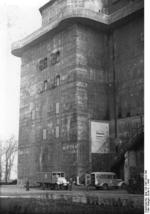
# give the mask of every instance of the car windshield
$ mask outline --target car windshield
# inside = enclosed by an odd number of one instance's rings
[[[97,178],[104,179],[112,179],[116,178],[116,175],[110,174],[97,174]]]
[[[57,173],[52,173],[53,176],[62,177],[64,177],[64,173],[58,172],[59,173],[55,172]]]
[[[61,177],[64,177],[64,173],[61,173]]]

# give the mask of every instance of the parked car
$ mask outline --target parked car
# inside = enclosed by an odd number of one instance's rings
[[[114,188],[126,189],[126,185],[125,181],[121,180],[123,179],[118,179],[116,175],[116,173],[112,172],[92,172],[92,173],[86,176],[86,180],[87,186],[93,186],[97,189],[101,189],[106,190]]]

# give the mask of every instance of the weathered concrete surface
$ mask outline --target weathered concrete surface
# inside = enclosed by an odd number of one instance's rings
[[[84,2],[86,5],[85,0],[79,0],[74,3],[74,1],[70,3],[67,3],[71,0],[66,0],[62,1],[56,1],[56,4],[53,5],[53,7],[48,8],[44,10],[43,15],[42,24],[43,22],[43,27],[39,29],[32,34],[28,36],[22,40],[12,44],[12,53],[17,56],[21,56],[25,46],[26,46],[32,43],[38,43],[42,38],[45,35],[51,31],[56,29],[59,25],[62,22],[69,19],[75,18],[79,18],[84,21],[84,20],[88,20],[89,23],[91,19],[97,25],[100,27],[103,27],[103,25],[110,25],[122,19],[143,8],[143,1],[139,0],[134,1],[134,2],[126,0],[123,1],[119,0],[119,4],[115,4],[110,5],[110,9],[103,7],[95,5],[95,4],[91,6],[89,3],[91,1],[87,0],[87,7],[85,7]],[[75,5],[80,3],[81,1],[82,6]],[[111,11],[109,15],[106,14],[110,12],[108,11]],[[94,0],[98,2],[100,1]],[[90,3],[93,4],[93,2]]]
[[[43,25],[41,29],[23,40],[18,46],[13,48],[13,54],[20,56],[22,60],[21,71],[20,123],[19,138],[18,179],[20,184],[25,182],[28,177],[31,183],[36,183],[36,172],[41,171],[64,171],[67,177],[71,177],[82,176],[89,171],[110,170],[111,158],[113,154],[115,145],[112,145],[111,155],[103,155],[91,154],[89,121],[93,120],[106,120],[110,122],[110,138],[115,138],[114,125],[114,96],[116,96],[118,127],[118,137],[125,142],[129,139],[130,133],[130,129],[134,129],[136,123],[139,125],[140,118],[143,113],[143,83],[144,79],[143,74],[143,49],[144,45],[143,28],[143,14],[141,9],[143,6],[143,1],[113,1],[109,6],[107,12],[103,10],[97,13],[94,6],[89,10],[84,4],[85,2],[89,5],[96,1],[76,1],[52,1],[45,6],[41,11],[43,18]],[[133,14],[127,19],[122,19],[123,17],[140,10],[140,13]],[[66,10],[60,12],[62,4],[67,3]],[[105,22],[106,26],[102,29],[101,19]],[[116,22],[113,27],[109,21]],[[114,83],[116,87],[116,95],[114,91]],[[116,78],[114,81],[114,72],[115,71]],[[120,24],[116,24],[117,19]],[[19,54],[14,52],[19,50]],[[107,165],[103,163],[107,160]],[[109,19],[107,13],[110,13]],[[134,119],[138,121],[134,123]]]

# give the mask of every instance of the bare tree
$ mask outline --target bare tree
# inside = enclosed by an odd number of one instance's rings
[[[2,178],[2,141],[0,139],[0,182]]]
[[[0,170],[1,168],[1,175],[3,172],[5,181],[7,183],[10,178],[11,173],[14,162],[15,157],[17,150],[17,141],[14,136],[11,136],[8,140],[4,141],[1,149],[1,158],[0,156],[1,161],[1,165]]]

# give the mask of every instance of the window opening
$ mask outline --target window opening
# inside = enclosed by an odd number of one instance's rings
[[[39,63],[39,69],[40,71],[44,70],[47,66],[47,57],[45,57],[45,58],[40,60]]]
[[[56,114],[59,114],[59,106],[60,106],[58,102],[56,104]]]
[[[46,129],[43,129],[43,140],[46,140],[47,136],[47,132]]]
[[[51,54],[51,64],[54,65],[60,61],[60,51],[58,51],[56,52]]]
[[[48,87],[48,81],[46,79],[44,82],[44,91],[46,91]]]
[[[56,138],[59,138],[59,126],[56,126]]]
[[[31,113],[31,119],[34,120],[35,118],[35,110],[32,110]]]
[[[56,86],[59,86],[60,84],[60,75],[57,75],[56,78]]]

